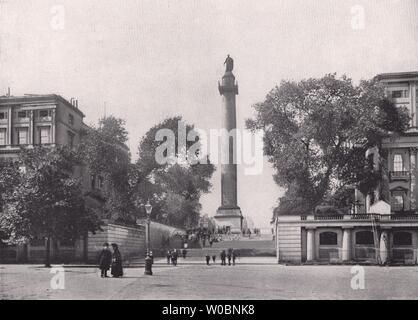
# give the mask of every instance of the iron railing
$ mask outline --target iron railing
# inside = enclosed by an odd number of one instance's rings
[[[379,214],[369,213],[367,214],[361,214],[339,215],[311,215],[313,216],[305,215],[301,215],[300,218],[301,221],[313,220],[318,221],[325,221],[346,220],[359,220],[368,221],[372,220],[379,221],[385,221],[389,220],[396,221],[418,221],[418,213],[400,214]]]

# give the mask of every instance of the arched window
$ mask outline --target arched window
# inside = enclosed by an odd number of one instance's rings
[[[373,232],[369,231],[360,231],[356,233],[355,240],[356,245],[374,245],[374,239]]]
[[[395,172],[404,171],[403,159],[401,154],[395,154],[393,159],[393,167]]]
[[[408,246],[412,245],[412,234],[409,232],[395,232],[393,236],[393,244],[396,246]]]
[[[321,232],[319,236],[319,241],[320,245],[336,245],[338,244],[337,237],[337,233],[333,232]]]

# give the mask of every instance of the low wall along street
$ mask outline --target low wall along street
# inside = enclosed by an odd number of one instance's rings
[[[80,262],[97,263],[98,256],[105,242],[118,244],[123,259],[127,260],[132,257],[144,256],[146,246],[145,241],[145,225],[128,226],[109,223],[105,221],[101,231],[94,233],[89,233],[87,238],[77,240],[72,243],[67,243],[53,240],[51,247],[51,261],[54,263],[71,263]],[[45,259],[45,242],[42,238],[41,240],[35,240],[28,244],[8,246],[4,244],[0,246],[0,263],[43,263]]]
[[[102,227],[103,231],[97,232],[94,234],[89,234],[87,247],[88,253],[88,262],[97,262],[97,257],[105,242],[110,243],[116,243],[118,246],[124,260],[134,257],[143,256],[145,253],[146,248],[145,237],[145,226],[141,225],[135,226],[124,226],[109,223]]]

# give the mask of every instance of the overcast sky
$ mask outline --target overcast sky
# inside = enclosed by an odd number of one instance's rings
[[[134,159],[140,137],[152,126],[170,115],[182,115],[184,119],[202,129],[219,128],[221,121],[221,98],[218,93],[217,82],[224,73],[223,61],[228,53],[235,59],[234,73],[239,83],[240,94],[237,98],[237,127],[243,128],[245,119],[252,116],[252,104],[263,100],[268,91],[285,79],[298,79],[322,76],[327,73],[346,74],[356,80],[373,77],[377,73],[418,70],[418,0],[338,0],[206,1],[163,1],[63,0],[59,1],[37,0],[0,0],[0,96],[11,86],[12,95],[58,93],[67,98],[76,97],[88,123],[95,123],[105,112],[126,119],[130,137],[129,144]],[[245,176],[241,167],[238,176],[238,201],[244,215],[250,216],[258,226],[267,226],[281,191],[272,180],[272,170],[266,162],[262,175]],[[220,170],[213,176],[213,192],[203,197],[203,212],[213,216],[220,203]]]

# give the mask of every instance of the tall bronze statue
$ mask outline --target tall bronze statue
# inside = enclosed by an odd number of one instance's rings
[[[226,72],[232,72],[234,64],[234,62],[232,58],[231,58],[229,54],[228,54],[226,59],[224,63],[225,66],[226,64]]]

